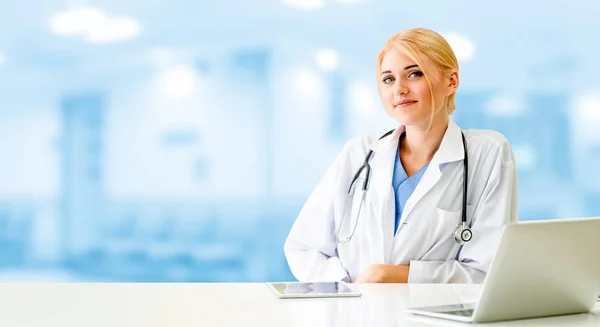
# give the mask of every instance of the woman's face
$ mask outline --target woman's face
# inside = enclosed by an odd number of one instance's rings
[[[398,121],[401,125],[425,127],[429,126],[432,108],[431,92],[423,71],[412,59],[393,46],[383,57],[380,76],[382,100],[387,113]],[[422,56],[423,61],[431,75],[431,79],[435,101],[434,118],[447,118],[446,97],[454,92],[456,88],[452,86],[451,78],[442,78],[438,69],[429,58]]]

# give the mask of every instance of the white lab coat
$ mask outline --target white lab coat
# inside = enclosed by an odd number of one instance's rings
[[[355,281],[360,274],[372,264],[410,265],[408,283],[482,283],[500,240],[503,224],[518,220],[517,170],[512,150],[506,138],[498,132],[486,130],[464,130],[467,142],[469,170],[468,174],[467,219],[473,234],[471,241],[461,246],[454,241],[454,232],[461,219],[464,154],[460,129],[451,119],[439,148],[403,210],[398,231],[394,236],[395,206],[395,195],[392,185],[393,165],[400,135],[405,127],[399,126],[390,136],[377,140],[384,133],[364,135],[349,141],[328,169],[306,202],[292,227],[284,246],[285,254],[291,271],[299,281]],[[371,179],[354,235],[349,242],[337,244],[337,233],[352,178],[362,164],[369,149],[374,151],[370,161]],[[349,235],[356,218],[356,212],[361,193],[359,188],[355,193],[354,205],[342,223],[339,238]],[[358,185],[362,185],[363,173]]]

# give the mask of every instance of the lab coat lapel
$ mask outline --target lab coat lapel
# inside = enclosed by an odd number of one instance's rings
[[[426,195],[428,191],[432,189],[441,177],[441,172],[438,165],[432,162],[427,168],[420,181],[417,185],[411,196],[408,198],[402,213],[399,228],[406,222],[408,216],[418,202]]]
[[[455,161],[464,159],[464,152],[462,146],[462,142],[461,129],[450,119],[445,133],[439,148],[436,152],[420,181],[412,194],[407,201],[403,210],[400,222],[400,228],[402,228],[402,224],[405,223],[411,212],[419,201],[434,187],[441,177],[440,165]]]

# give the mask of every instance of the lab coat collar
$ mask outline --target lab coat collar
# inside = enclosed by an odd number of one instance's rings
[[[465,159],[464,158],[464,152],[462,138],[462,131],[459,126],[450,119],[448,125],[447,129],[445,133],[439,148],[432,159],[432,162],[439,164],[444,164]]]
[[[462,141],[461,128],[449,118],[448,126],[446,130],[441,143],[438,149],[434,155],[431,162],[440,165],[464,159],[464,153]],[[400,135],[405,131],[405,126],[400,124],[392,133],[392,134],[379,141],[376,148],[383,149],[390,151],[397,148]]]

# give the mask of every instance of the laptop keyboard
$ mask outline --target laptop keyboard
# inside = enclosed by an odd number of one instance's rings
[[[446,314],[448,314],[458,316],[472,316],[474,309],[465,309],[463,310],[459,310],[449,311],[443,312]],[[597,300],[600,301],[600,295]]]
[[[465,310],[460,310],[444,312],[446,314],[454,315],[459,316],[472,316],[474,310],[472,309],[463,309]]]

